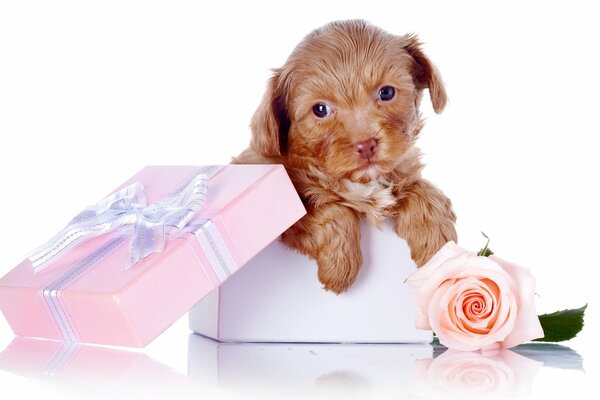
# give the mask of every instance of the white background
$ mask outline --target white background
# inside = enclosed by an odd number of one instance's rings
[[[593,357],[600,315],[597,310],[598,228],[600,221],[598,207],[600,62],[596,56],[600,31],[593,2],[526,2],[332,1],[273,2],[121,1],[0,1],[0,181],[1,185],[0,274],[6,273],[31,250],[59,230],[79,210],[102,196],[147,164],[225,164],[249,142],[248,122],[260,99],[271,68],[282,65],[297,42],[311,30],[333,19],[364,18],[395,34],[418,32],[428,55],[440,69],[451,101],[443,114],[435,115],[427,101],[422,102],[428,120],[419,143],[428,166],[423,173],[451,198],[458,216],[459,243],[475,251],[483,245],[480,229],[492,238],[491,248],[500,256],[529,267],[537,278],[538,312],[589,304],[586,330],[568,345],[583,354],[587,373],[574,376],[575,384],[591,385],[590,374],[598,373],[598,360]],[[183,319],[143,351],[180,372],[185,373],[188,329]],[[0,391],[19,390],[23,395],[49,389],[0,370]],[[545,371],[535,382],[534,393],[542,395],[556,377]],[[0,349],[8,344],[13,336],[7,324],[0,317]]]

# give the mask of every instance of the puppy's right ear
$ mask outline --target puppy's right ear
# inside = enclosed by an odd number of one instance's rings
[[[287,154],[287,142],[290,125],[286,103],[286,86],[283,81],[284,80],[282,70],[274,70],[274,74],[269,80],[266,91],[259,106],[252,117],[251,126],[252,137],[250,146],[263,156],[279,156]]]
[[[446,105],[447,101],[447,96],[442,78],[439,72],[435,66],[423,52],[421,48],[421,44],[416,35],[409,34],[402,37],[406,42],[404,48],[414,60],[413,71],[413,77],[417,85],[418,89],[428,88],[434,111],[438,114],[442,112]]]

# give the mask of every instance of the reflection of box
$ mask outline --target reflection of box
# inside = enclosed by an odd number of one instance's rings
[[[142,399],[197,398],[197,393],[203,393],[209,398],[220,392],[211,385],[207,385],[184,375],[140,352],[119,350],[114,348],[17,337],[0,354],[0,370],[16,374],[34,381],[45,381],[43,399],[57,398],[62,399],[68,398],[129,399],[138,398]],[[9,397],[7,392],[4,397],[29,398],[28,393],[19,393]]]
[[[419,360],[432,358],[432,347],[424,344],[364,344],[254,343],[223,343],[198,335],[191,334],[189,338],[188,375],[209,384],[217,385],[224,389],[242,392],[246,395],[260,394],[262,399],[268,394],[275,398],[309,395],[349,395],[353,398],[363,398],[379,393],[394,393],[399,399],[401,394],[412,391],[420,371]]]
[[[120,380],[125,380],[130,382],[139,381],[142,377],[146,380],[153,381],[159,377],[164,378],[177,377],[175,373],[166,366],[155,361],[143,353],[131,351],[124,351],[110,348],[73,343],[17,337],[10,344],[0,355],[0,369],[13,372],[32,377],[52,376],[74,381],[101,384],[115,383]],[[180,375],[177,379],[183,379]]]
[[[228,165],[223,167],[167,166],[146,167],[107,198],[81,213],[44,250],[41,256],[28,258],[0,279],[0,307],[16,335],[80,342],[143,347],[157,336],[302,216],[305,210],[282,165]],[[106,232],[78,246],[69,247],[64,244],[103,228],[117,226],[117,230]],[[127,262],[132,256],[162,243],[167,242],[163,250],[150,255],[128,268]],[[34,270],[35,260],[51,259],[57,253],[55,263],[42,270]],[[183,222],[189,222],[179,231],[175,231]],[[131,232],[139,233],[133,241]]]
[[[194,331],[221,341],[286,342],[424,343],[431,340],[431,332],[418,330],[414,326],[414,304],[404,280],[416,268],[405,241],[397,237],[390,225],[386,224],[382,231],[367,225],[362,226],[362,247],[364,264],[357,280],[348,292],[338,295],[323,290],[318,280],[315,262],[283,246],[280,241],[274,242],[249,262],[245,267],[192,309],[190,316],[190,327]]]

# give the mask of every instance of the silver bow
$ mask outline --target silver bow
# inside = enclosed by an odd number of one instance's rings
[[[148,205],[143,185],[135,183],[107,197],[98,203],[83,210],[60,232],[45,244],[34,251],[28,256],[36,273],[47,268],[62,255],[89,240],[117,230],[121,234],[131,237],[129,257],[125,267],[129,267],[153,253],[163,251],[167,240],[186,226],[196,213],[204,204],[206,199],[208,176],[202,173],[195,176],[183,187],[159,201]]]

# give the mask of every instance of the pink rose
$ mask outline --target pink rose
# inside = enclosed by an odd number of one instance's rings
[[[544,336],[534,305],[534,279],[528,270],[503,260],[495,256],[485,257],[466,251],[453,242],[448,242],[432,258],[429,262],[409,276],[406,281],[412,289],[416,299],[416,328],[433,330],[439,338],[440,343],[450,348],[463,351],[474,351],[482,349],[507,348]]]

